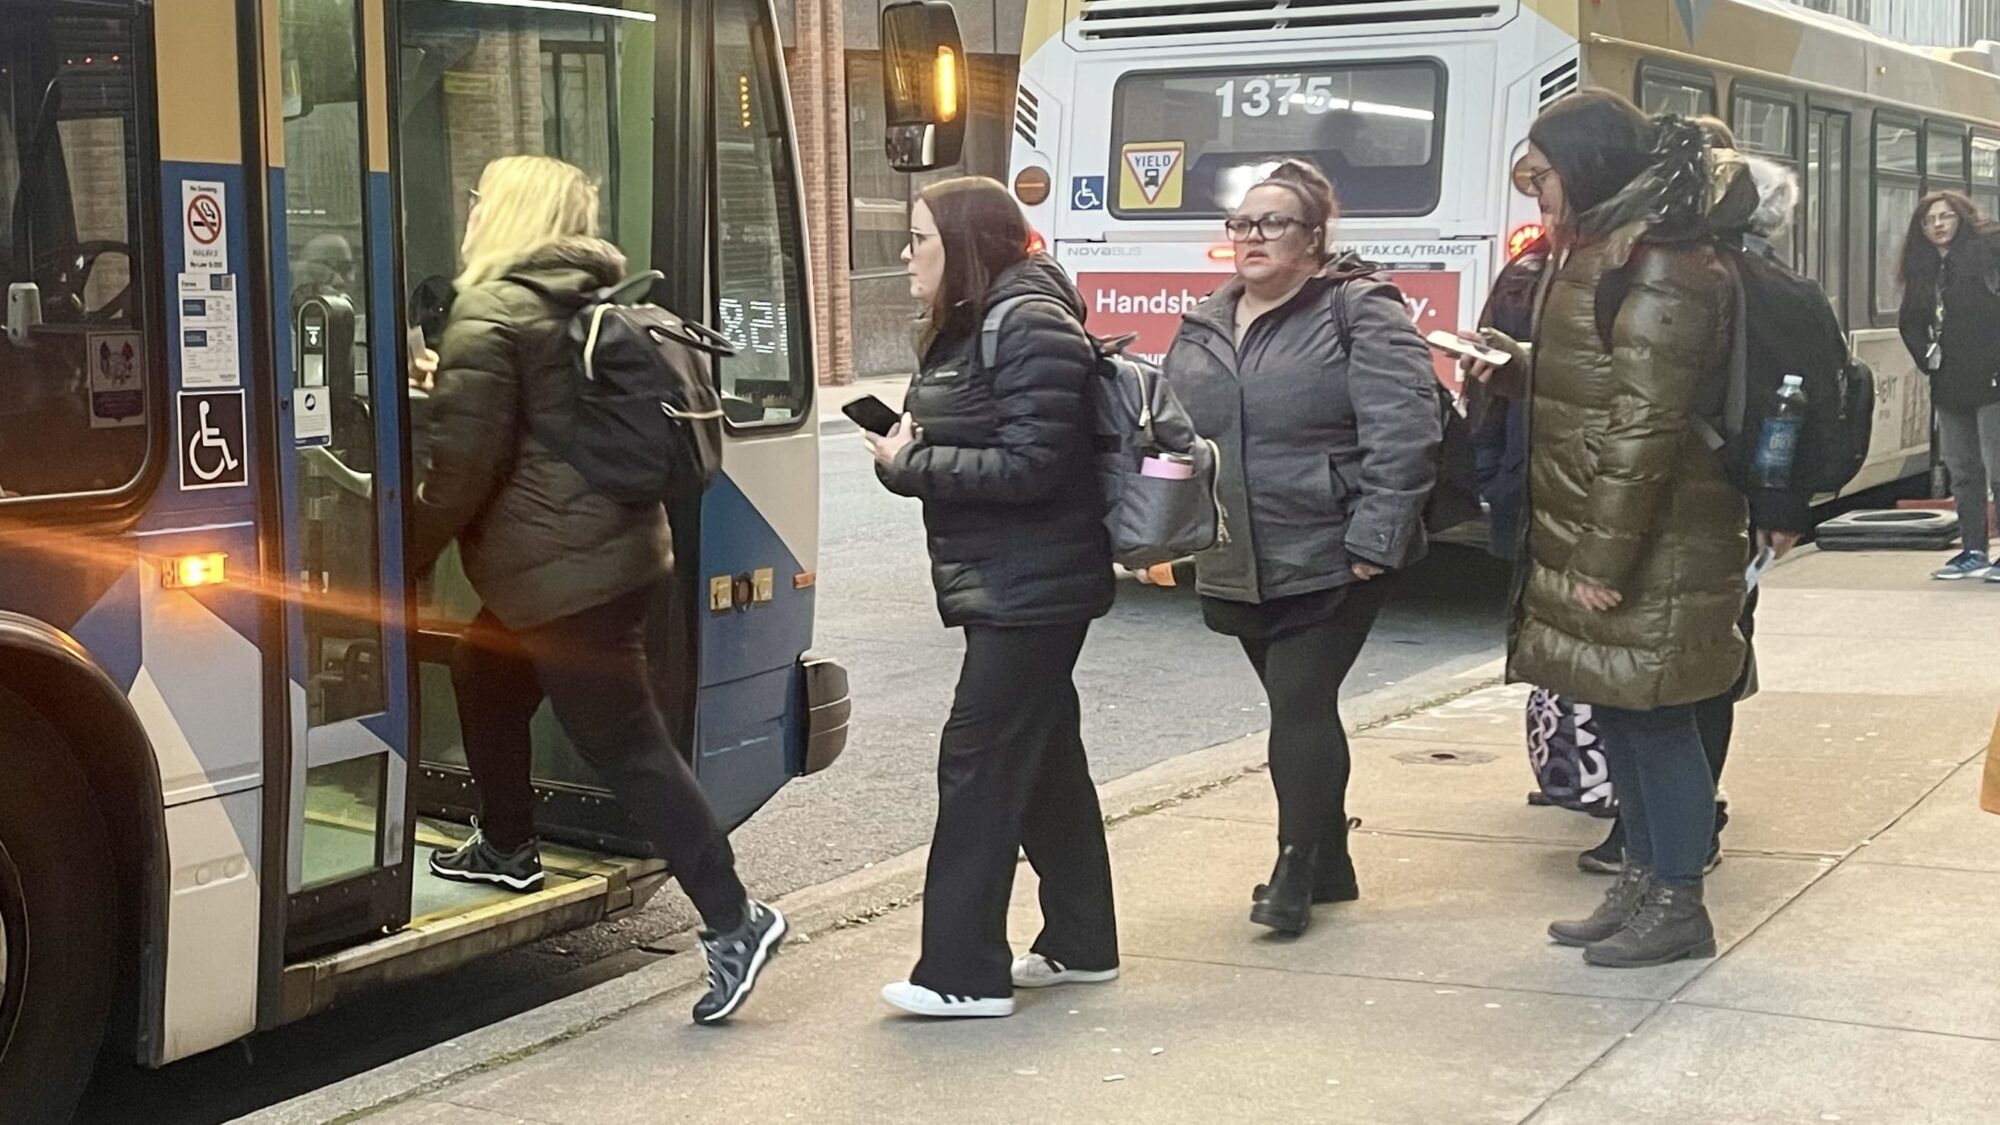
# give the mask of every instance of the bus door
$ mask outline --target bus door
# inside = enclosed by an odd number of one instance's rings
[[[738,824],[805,766],[800,658],[811,640],[818,521],[817,458],[801,212],[778,36],[768,0],[666,0],[501,7],[430,0],[403,0],[398,8],[398,179],[406,222],[403,294],[411,323],[434,348],[441,339],[472,191],[488,161],[522,152],[541,152],[581,167],[600,188],[600,233],[625,253],[630,273],[652,268],[665,275],[652,299],[723,334],[736,352],[715,370],[730,424],[723,474],[701,503],[670,511],[677,566],[655,592],[648,645],[661,709],[726,826]],[[480,605],[453,547],[425,577],[418,596],[419,812],[462,824],[479,810],[476,789],[466,768],[450,675],[451,648]],[[654,851],[543,706],[534,719],[532,771],[540,836],[592,852],[645,857]],[[412,396],[413,463],[423,464],[425,397]],[[543,862],[557,878],[579,872],[576,854],[544,848]]]
[[[396,219],[390,189],[385,0],[263,0],[267,103],[269,299],[272,317],[289,699],[288,956],[358,939],[407,922],[411,910],[410,711],[402,529],[402,393],[407,361],[394,273]]]

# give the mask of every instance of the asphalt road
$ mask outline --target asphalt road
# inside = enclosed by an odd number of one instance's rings
[[[963,641],[938,624],[917,506],[881,490],[850,425],[838,420],[825,431],[818,647],[851,669],[855,717],[848,751],[829,772],[792,784],[733,837],[746,881],[760,896],[772,897],[842,875],[925,843],[934,811],[933,755],[956,678]],[[114,1060],[104,1068],[81,1120],[98,1125],[208,1125],[295,1096],[624,972],[655,956],[639,948],[694,924],[685,900],[670,887],[635,916],[557,938],[422,982],[390,989],[297,1025],[150,1074]],[[1077,672],[1094,774],[1102,781],[1267,727],[1262,693],[1235,643],[1205,631],[1193,591],[1124,584],[1115,611],[1094,628]],[[1499,643],[1506,568],[1473,549],[1445,547],[1403,577],[1343,694],[1358,695]],[[885,981],[905,966],[883,965]]]

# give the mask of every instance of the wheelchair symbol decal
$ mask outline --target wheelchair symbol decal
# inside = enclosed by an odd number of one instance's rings
[[[1105,206],[1105,176],[1076,176],[1072,182],[1072,209],[1078,211],[1096,211],[1103,210]]]
[[[225,392],[181,393],[178,405],[182,453],[180,479],[182,491],[192,491],[247,486],[248,479],[245,449],[244,393],[240,391]]]

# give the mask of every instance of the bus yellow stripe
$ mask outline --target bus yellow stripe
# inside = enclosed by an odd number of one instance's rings
[[[1023,38],[1019,57],[1023,60],[1030,59],[1046,44],[1061,34],[1065,20],[1067,0],[1027,0],[1025,11]]]
[[[1580,37],[1581,18],[1579,10],[1580,0],[1525,0],[1524,6],[1530,11],[1539,15],[1546,21],[1572,39]]]
[[[285,120],[283,111],[284,81],[280,0],[260,0],[259,7],[263,62],[264,109],[263,114],[267,160],[271,168],[285,167]]]
[[[361,49],[367,111],[368,170],[378,173],[390,172],[390,115],[385,48],[388,32],[384,0],[362,0],[361,17]]]
[[[242,159],[239,88],[236,69],[228,63],[237,57],[236,11],[232,0],[181,0],[155,8],[156,73],[158,90],[160,155],[164,160],[237,165]]]

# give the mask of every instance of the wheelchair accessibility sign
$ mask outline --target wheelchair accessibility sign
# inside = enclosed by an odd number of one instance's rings
[[[1072,177],[1071,209],[1078,211],[1099,211],[1105,208],[1106,177],[1100,175]]]
[[[244,391],[182,392],[178,397],[178,445],[180,465],[180,488],[186,492],[248,486],[248,477]]]

